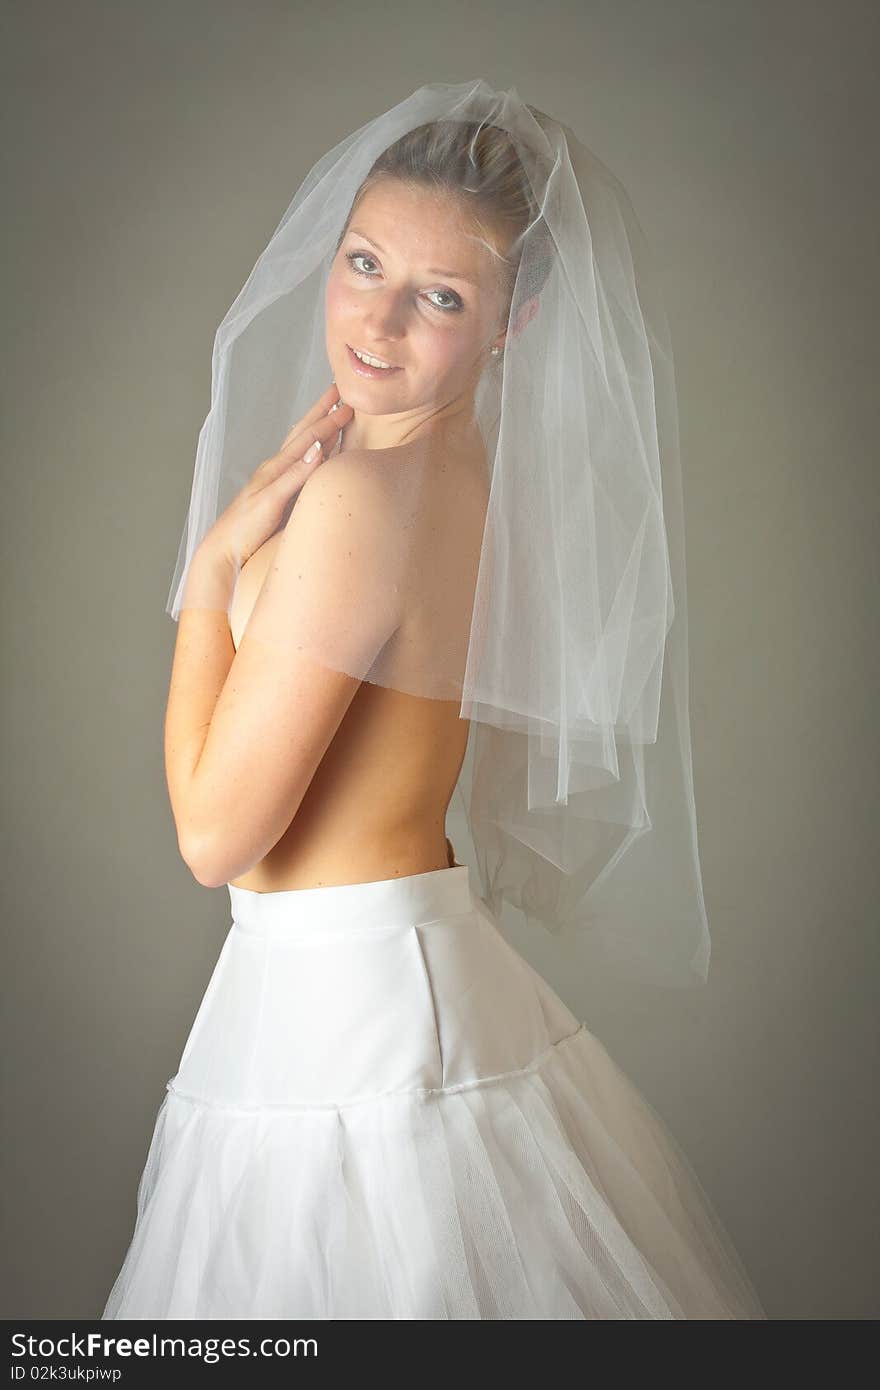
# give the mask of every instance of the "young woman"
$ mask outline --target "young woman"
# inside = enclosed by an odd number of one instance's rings
[[[674,685],[659,717],[662,669],[681,675],[683,594],[666,586],[682,578],[675,517],[664,522],[652,466],[663,377],[646,353],[653,337],[635,294],[630,243],[602,178],[589,199],[572,169],[573,136],[541,113],[482,83],[427,87],[342,143],[311,172],[217,336],[212,410],[203,432],[171,611],[180,618],[166,722],[167,779],[182,854],[200,884],[228,887],[233,921],[159,1115],[140,1188],[135,1233],[104,1311],[104,1318],[763,1318],[759,1300],[695,1174],[662,1122],[592,1034],[499,930],[501,898],[549,927],[572,921],[664,974],[674,957],[676,923],[695,976],[705,969],[703,910],[688,794],[686,724]],[[334,378],[250,478],[250,464],[270,417],[314,378],[319,327]],[[456,790],[466,799],[468,844],[480,868],[458,861],[445,822]],[[646,823],[661,833],[660,861],[642,851]]]

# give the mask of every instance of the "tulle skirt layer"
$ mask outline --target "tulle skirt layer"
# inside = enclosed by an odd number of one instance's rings
[[[421,1319],[764,1318],[764,1313],[738,1256],[684,1154],[660,1119],[597,1040],[505,938],[472,887],[467,865],[378,882],[260,894],[229,885],[233,919],[174,1076],[167,1084],[140,1184],[134,1233],[103,1313],[104,1319]]]

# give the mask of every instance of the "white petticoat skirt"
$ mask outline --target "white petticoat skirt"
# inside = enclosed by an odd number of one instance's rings
[[[742,1264],[688,1161],[661,1120],[596,1039],[506,939],[473,887],[467,865],[392,879],[262,894],[229,885],[233,920],[158,1117],[139,1189],[135,1231],[102,1316],[107,1319],[758,1319],[766,1317]]]

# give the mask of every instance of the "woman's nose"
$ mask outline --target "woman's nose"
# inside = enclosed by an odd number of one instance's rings
[[[392,340],[402,337],[405,331],[406,317],[408,310],[407,298],[403,295],[390,291],[386,293],[380,292],[371,296],[369,312],[364,321],[367,328],[376,336]]]

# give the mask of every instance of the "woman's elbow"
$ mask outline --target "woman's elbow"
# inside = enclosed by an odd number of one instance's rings
[[[195,879],[202,886],[210,888],[223,886],[235,873],[227,874],[223,863],[214,846],[205,840],[190,840],[179,840],[179,849],[181,856]]]
[[[191,837],[179,844],[181,855],[195,878],[202,886],[212,888],[220,887],[248,872],[265,857],[275,840],[263,846],[249,837],[245,840],[223,832],[212,836]]]
[[[264,859],[291,824],[296,811],[291,814],[288,793],[284,805],[275,807],[273,812],[245,819],[234,813],[214,818],[210,824],[193,820],[182,830],[178,827],[178,843],[180,854],[197,881],[204,887],[219,887],[247,873]],[[297,809],[302,799],[297,797]]]

